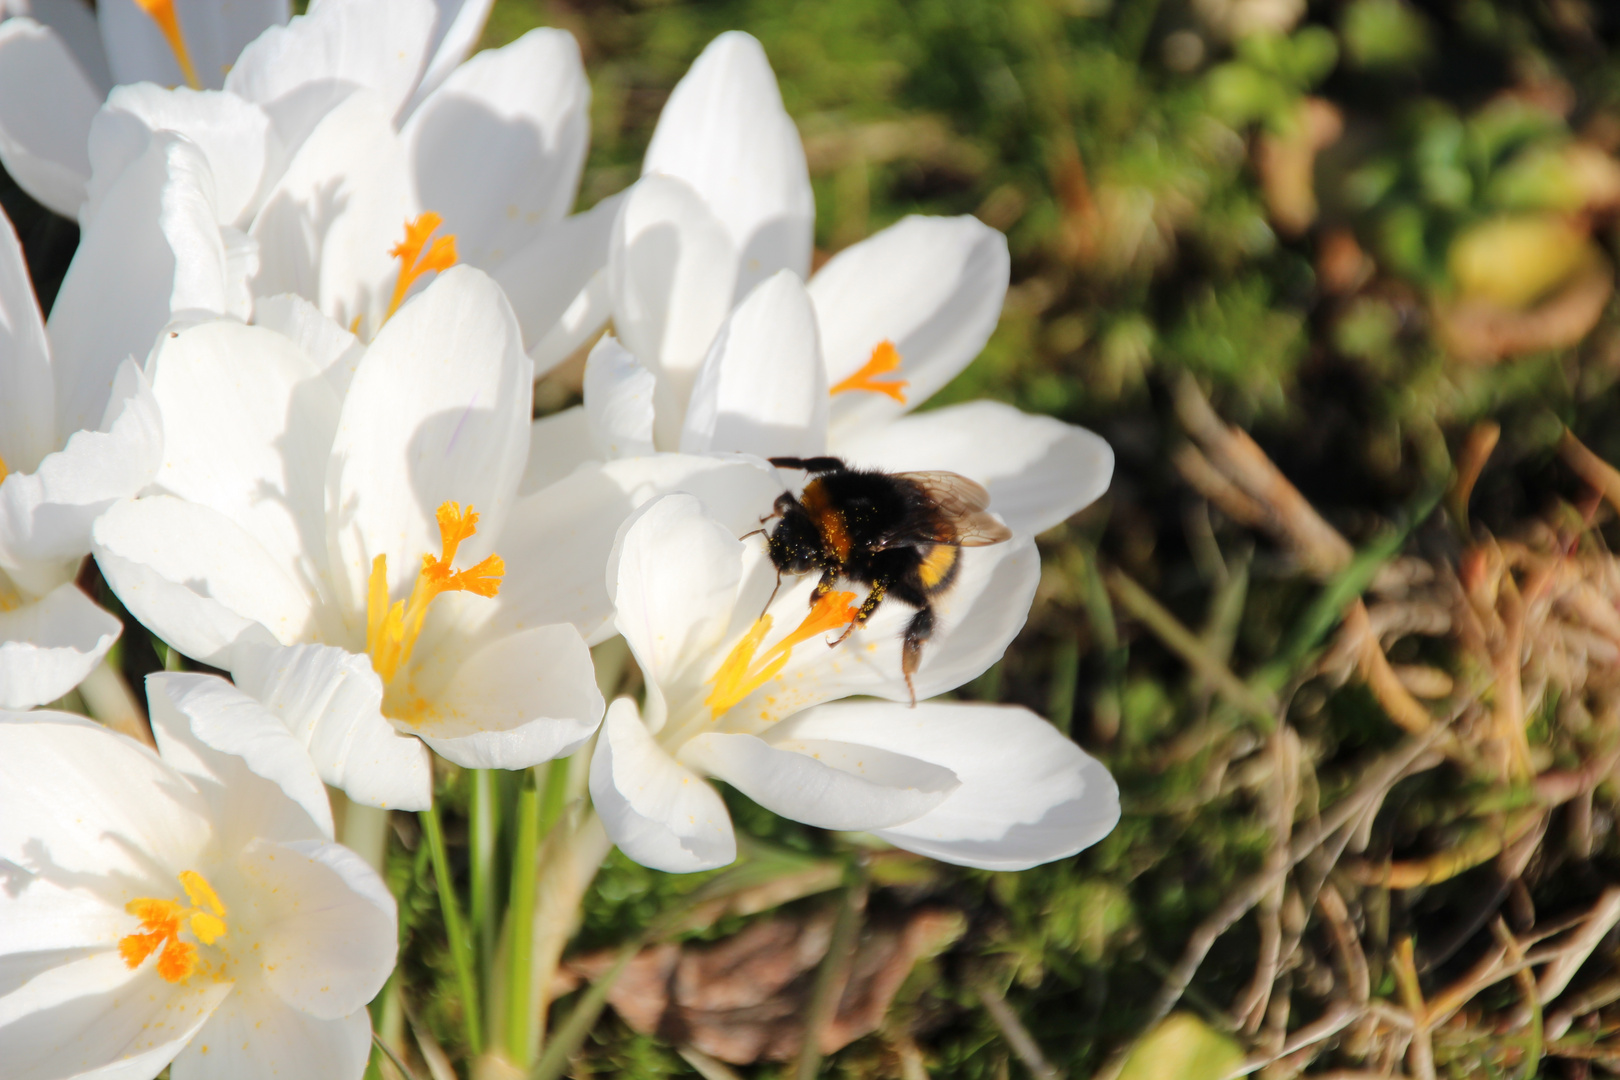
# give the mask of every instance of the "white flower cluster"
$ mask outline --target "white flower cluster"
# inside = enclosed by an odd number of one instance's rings
[[[971,218],[910,217],[811,270],[814,205],[802,147],[759,43],[737,32],[713,41],[669,99],[635,185],[570,217],[587,149],[589,89],[574,39],[547,29],[468,59],[491,0],[318,0],[290,21],[287,1],[1,0],[0,163],[39,202],[78,221],[82,240],[48,319],[42,318],[11,223],[0,229],[0,710],[0,843],[0,1070],[8,1077],[359,1077],[371,1038],[364,1009],[395,964],[394,900],[366,862],[335,843],[324,782],[359,804],[405,810],[431,806],[433,752],[462,767],[523,769],[589,748],[589,794],[613,842],[644,865],[678,873],[731,863],[737,844],[712,776],[781,815],[828,829],[871,831],[894,845],[964,866],[1014,870],[1071,855],[1108,833],[1119,811],[1107,771],[1040,718],[1020,708],[928,701],[992,666],[1025,622],[1040,570],[1032,536],[1095,500],[1110,482],[1112,452],[1089,431],[985,401],[909,415],[977,355],[996,325],[1010,275],[1005,238]],[[831,454],[868,469],[953,471],[982,485],[1014,539],[962,552],[911,686],[902,673],[902,630],[914,610],[893,600],[856,626],[850,596],[777,571],[759,528],[801,477],[766,460]],[[121,627],[75,584],[88,554],[128,612],[178,653],[230,675],[155,674],[146,687],[158,754],[81,718],[33,708],[61,698],[102,664]],[[533,380],[598,336],[585,368],[583,406],[533,421]],[[621,634],[645,677],[645,702],[602,700],[589,648]]]

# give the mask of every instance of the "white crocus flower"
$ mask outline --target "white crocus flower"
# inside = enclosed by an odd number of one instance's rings
[[[591,764],[592,799],[611,837],[631,858],[658,869],[680,873],[725,865],[735,857],[735,840],[725,806],[703,777],[720,778],[777,814],[824,828],[871,831],[899,846],[950,862],[992,869],[1019,869],[1071,855],[1108,834],[1119,816],[1117,789],[1105,769],[1044,721],[1020,708],[927,702],[907,708],[908,689],[901,675],[900,630],[912,611],[901,604],[883,604],[868,624],[831,649],[824,641],[851,621],[857,596],[832,592],[806,614],[814,578],[786,582],[766,608],[778,578],[761,542],[743,540],[706,514],[697,498],[679,493],[652,501],[625,524],[609,570],[618,608],[617,623],[648,681],[645,716],[626,698],[610,706]],[[1023,623],[1040,573],[1037,552],[1028,537],[963,553],[959,580],[937,603],[939,629],[924,651],[916,682],[919,697],[942,692],[975,677],[997,660]],[[890,700],[821,704],[856,694]]]
[[[107,506],[140,490],[155,473],[161,460],[162,438],[157,405],[139,369],[129,359],[116,366],[87,364],[78,339],[83,328],[53,318],[49,334],[30,284],[20,245],[9,221],[0,212],[0,708],[26,708],[54,700],[78,685],[96,666],[120,634],[121,622],[89,599],[74,583],[90,547],[91,523]]]
[[[978,354],[995,328],[1007,290],[1010,264],[1004,236],[972,218],[911,217],[840,253],[810,277],[813,204],[803,149],[759,42],[735,31],[713,41],[670,96],[644,161],[643,178],[624,197],[609,250],[608,274],[616,339],[600,346],[587,372],[583,416],[560,416],[547,434],[559,456],[612,458],[659,451],[741,451],[767,456],[836,455],[862,465],[898,470],[941,469],[959,472],[986,486],[1000,515],[1018,531],[1039,532],[1094,501],[1108,486],[1113,454],[1102,440],[1082,429],[993,402],[973,402],[912,417],[907,413],[942,388]],[[575,437],[582,425],[593,433],[589,443]]]
[[[51,712],[0,713],[0,972],[0,1061],[7,1080],[49,1080],[77,1076],[150,1080],[168,1066],[173,1080],[359,1079],[369,1058],[370,1024],[365,1005],[380,990],[396,961],[396,905],[385,884],[357,855],[334,843],[327,796],[308,758],[276,718],[217,677],[171,673],[148,678],[149,703],[159,754],[80,717]]]
[[[572,621],[579,560],[600,570],[606,551],[565,553],[552,543],[580,519],[521,497],[529,445],[532,368],[503,293],[480,271],[457,266],[404,305],[367,347],[295,296],[260,305],[260,327],[219,320],[173,330],[149,361],[153,388],[165,419],[166,452],[150,495],[115,505],[94,529],[95,554],[109,583],[134,616],[183,654],[233,672],[238,684],[274,710],[311,750],[323,778],[368,805],[420,810],[431,802],[429,755],[415,735],[452,761],[468,767],[524,768],[570,752],[594,732],[603,710],[586,643]]]
[[[268,27],[288,21],[289,0],[102,0],[93,6],[83,0],[0,0],[0,127],[0,162],[26,193],[58,214],[73,218],[84,201],[92,167],[86,146],[93,116],[114,85],[145,82],[219,89],[241,50]]]
[[[210,164],[212,212],[228,247],[251,250],[256,261],[247,286],[254,298],[296,293],[369,340],[423,273],[460,261],[487,271],[507,290],[529,345],[542,367],[566,355],[599,323],[585,286],[604,261],[614,205],[569,219],[588,144],[589,89],[576,42],[567,32],[543,28],[463,62],[489,3],[467,3],[452,22],[453,34],[435,43],[446,16],[431,0],[323,0],[285,26],[270,29],[245,50],[218,93],[142,85],[116,89],[90,130],[90,158],[96,167],[86,211],[94,211],[102,189],[157,132],[177,132],[196,144]]]

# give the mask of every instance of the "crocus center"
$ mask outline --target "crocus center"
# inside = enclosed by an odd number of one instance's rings
[[[504,560],[493,553],[469,569],[454,572],[452,565],[460,543],[476,534],[478,517],[469,503],[465,511],[456,502],[446,502],[439,507],[436,514],[441,536],[442,556],[424,555],[422,567],[408,600],[389,603],[385,555],[380,554],[373,560],[368,597],[367,649],[375,670],[385,685],[391,682],[401,666],[408,662],[432,601],[442,593],[462,591],[485,597],[497,596],[504,573]]]
[[[853,374],[831,387],[830,394],[835,395],[852,391],[865,391],[885,394],[901,404],[907,403],[904,391],[909,384],[908,380],[879,380],[879,376],[898,370],[901,364],[901,356],[891,341],[884,340],[876,346],[867,362]]]
[[[9,474],[9,470],[2,455],[0,457],[0,482],[3,482]]]
[[[705,701],[717,719],[779,673],[787,663],[795,646],[808,639],[841,628],[854,620],[858,612],[855,593],[833,592],[820,597],[800,626],[761,655],[756,654],[772,626],[772,616],[762,614],[729,654],[712,679],[713,689]]]
[[[135,0],[136,4],[156,23],[172,51],[186,83],[191,88],[199,91],[202,87],[182,33],[174,0]]]
[[[430,211],[405,224],[405,239],[390,250],[390,256],[400,259],[401,265],[396,284],[383,321],[392,316],[402,304],[411,285],[427,271],[445,271],[457,263],[455,236],[449,234],[430,240],[432,233],[442,225],[444,219]]]
[[[130,969],[138,968],[154,952],[158,953],[157,972],[169,983],[183,983],[197,970],[199,963],[196,945],[179,939],[184,929],[204,945],[212,945],[227,934],[226,909],[211,885],[200,872],[188,870],[177,875],[190,905],[184,905],[177,899],[137,898],[126,904],[126,911],[140,920],[140,931],[126,936],[118,944],[120,955]]]

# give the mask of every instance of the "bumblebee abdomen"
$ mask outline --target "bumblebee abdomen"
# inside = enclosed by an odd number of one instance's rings
[[[947,544],[937,544],[923,551],[916,571],[918,581],[925,593],[933,594],[948,588],[954,580],[959,570],[961,554],[958,546]]]

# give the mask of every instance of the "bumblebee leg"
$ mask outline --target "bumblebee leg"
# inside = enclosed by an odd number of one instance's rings
[[[919,665],[923,643],[931,637],[935,627],[935,619],[932,607],[924,604],[916,613],[908,624],[904,632],[902,669],[911,697],[911,708],[916,706],[916,694],[913,677]]]
[[[809,458],[787,457],[775,457],[767,459],[774,466],[801,470],[813,474],[846,471],[847,467],[841,459],[829,455]]]
[[[776,576],[776,581],[771,594],[768,599],[762,610],[760,618],[763,618],[779,591],[782,580],[782,571],[778,570]]]
[[[843,642],[855,629],[863,627],[884,599],[888,589],[888,581],[879,580],[873,587],[859,609],[855,617],[835,640],[829,643],[829,647],[835,647]]]
[[[838,579],[836,571],[832,569],[826,569],[812,592],[809,601],[809,605],[812,609],[820,600],[833,591]]]

